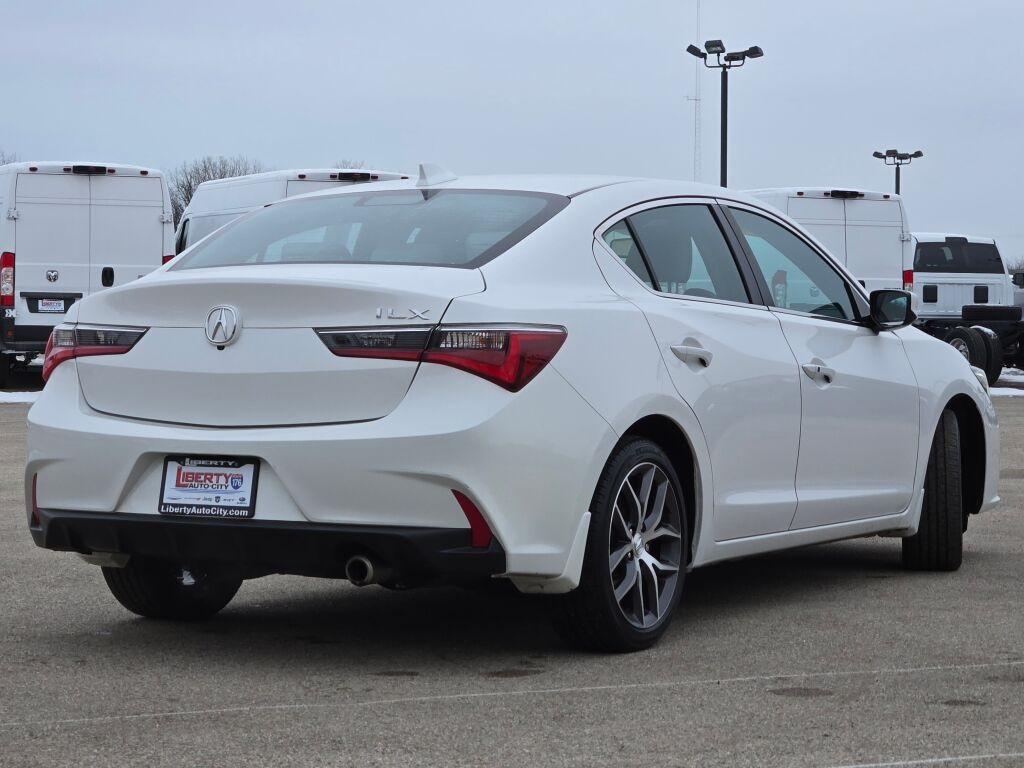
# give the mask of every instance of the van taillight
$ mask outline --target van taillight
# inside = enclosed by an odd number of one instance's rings
[[[15,282],[15,254],[11,252],[3,252],[0,256],[0,306],[7,307],[12,307],[14,304]]]
[[[42,370],[42,377],[45,382],[59,364],[69,359],[100,355],[117,355],[127,353],[149,329],[134,327],[79,325],[68,323],[62,323],[53,329],[46,345]]]
[[[162,264],[166,264],[170,261],[175,258],[175,254],[169,254],[171,255],[166,255],[162,257]]]
[[[903,287],[905,291],[912,291],[914,282],[914,270],[903,270]]]
[[[318,329],[317,333],[331,352],[337,356],[401,360],[446,365],[474,374],[513,392],[519,391],[547,365],[563,344],[567,335],[565,328],[554,326],[474,326],[442,325],[437,327],[421,326],[410,327]]]

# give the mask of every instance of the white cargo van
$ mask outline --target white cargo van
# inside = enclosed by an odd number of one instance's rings
[[[123,164],[71,162],[19,162],[0,166],[0,385],[6,382],[11,366],[26,365],[44,349],[50,333],[73,303],[98,290],[131,281],[153,270],[173,255],[173,228],[170,202],[165,180],[158,170]]]
[[[370,170],[332,169],[298,169],[274,171],[203,182],[197,187],[178,224],[175,243],[178,253],[243,214],[277,200],[339,186],[362,183],[409,178],[401,173]]]
[[[886,288],[912,290],[913,276],[913,248],[905,210],[899,196],[886,193],[826,187],[800,187],[750,190],[751,194],[776,208],[798,222],[834,256],[847,267],[868,291]]]

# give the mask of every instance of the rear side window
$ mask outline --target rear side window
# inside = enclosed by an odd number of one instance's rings
[[[722,232],[708,207],[701,205],[675,205],[645,210],[628,218],[638,240],[641,250],[651,268],[657,289],[665,293],[719,299],[747,303],[749,299],[738,268]]]
[[[936,273],[969,273],[1000,274],[1005,272],[998,248],[994,244],[948,241],[942,242],[919,242],[916,249],[914,266],[915,272]]]
[[[619,222],[604,233],[603,238],[610,248],[631,271],[643,282],[650,287],[654,287],[649,273],[636,242],[625,220]]]
[[[251,213],[204,242],[180,262],[174,269],[272,263],[372,263],[475,267],[489,261],[535,230],[569,203],[565,196],[531,192],[478,190],[397,190],[284,201]]]

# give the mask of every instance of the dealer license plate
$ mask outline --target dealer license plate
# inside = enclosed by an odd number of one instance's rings
[[[178,455],[165,458],[158,510],[160,514],[192,517],[251,518],[254,514],[259,471],[259,460],[254,458],[214,456],[186,456]]]
[[[61,313],[65,312],[65,299],[49,299],[43,298],[38,300],[38,312],[48,312]]]

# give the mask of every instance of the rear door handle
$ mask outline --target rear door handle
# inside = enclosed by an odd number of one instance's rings
[[[675,345],[670,348],[673,353],[677,358],[686,363],[696,363],[704,367],[709,367],[713,359],[713,353],[703,347],[690,345]]]
[[[835,380],[836,374],[833,368],[819,364],[809,363],[801,366],[805,374],[814,381],[829,385]]]

